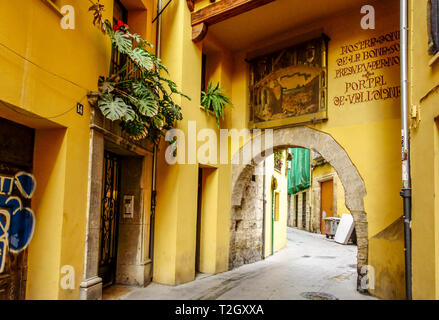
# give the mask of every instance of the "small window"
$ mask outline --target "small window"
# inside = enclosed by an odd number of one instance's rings
[[[127,10],[122,4],[119,0],[115,0],[114,2],[113,13],[113,24],[117,24],[119,20],[123,21],[124,25],[128,23],[128,12]],[[124,66],[127,61],[127,56],[119,53],[113,46],[111,65],[110,68],[110,74],[112,74],[116,73]]]
[[[275,204],[274,213],[274,221],[279,221],[279,206],[280,200],[279,202],[280,197],[279,192],[275,192],[275,197],[274,206]]]
[[[115,24],[120,20],[122,20],[126,25],[128,21],[128,12],[127,10],[119,0],[115,0],[114,2],[113,15],[113,23],[115,23]]]
[[[428,12],[427,16],[428,30],[428,51],[430,55],[435,55],[439,50],[439,0],[428,0]]]

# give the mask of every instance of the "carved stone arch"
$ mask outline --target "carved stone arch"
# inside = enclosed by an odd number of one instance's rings
[[[265,156],[255,155],[250,164],[244,165],[240,164],[232,165],[232,181],[231,208],[232,212],[241,206],[243,197],[244,188],[251,181],[255,166],[262,162],[264,159],[272,154],[274,150],[282,148],[301,147],[310,149],[321,154],[323,158],[327,160],[337,173],[343,186],[345,193],[345,203],[350,212],[353,216],[357,238],[357,270],[358,276],[357,280],[358,290],[362,291],[360,287],[362,274],[362,267],[367,265],[368,259],[368,233],[367,218],[364,208],[364,203],[363,199],[366,195],[366,190],[364,182],[355,166],[344,149],[331,135],[305,126],[298,127],[277,129],[273,131],[273,148],[269,150],[260,150]],[[251,150],[251,145],[252,141],[248,141],[234,156],[231,163],[239,163],[238,159],[244,159],[244,151]]]

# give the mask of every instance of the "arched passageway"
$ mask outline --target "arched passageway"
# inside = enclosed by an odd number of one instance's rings
[[[272,154],[274,150],[283,148],[300,147],[310,149],[318,153],[330,163],[337,173],[343,186],[345,193],[345,205],[353,216],[357,239],[357,246],[358,250],[357,255],[357,287],[360,291],[361,277],[363,276],[361,272],[363,266],[368,265],[368,234],[367,219],[363,199],[366,194],[365,184],[358,171],[341,145],[337,143],[331,135],[308,127],[298,127],[277,129],[273,131],[273,147],[268,150],[261,150],[262,155],[255,155],[250,163],[245,165],[239,164],[232,165],[232,184],[231,207],[231,216],[233,217],[241,211],[243,204],[245,204],[244,195],[245,188],[252,178],[255,169],[264,159]],[[244,152],[251,149],[250,145],[253,141],[248,141],[234,156],[232,163],[240,163],[238,159],[244,159]]]

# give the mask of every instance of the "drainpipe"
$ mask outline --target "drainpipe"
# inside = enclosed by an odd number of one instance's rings
[[[154,244],[154,236],[155,220],[156,198],[156,185],[157,165],[157,161],[158,147],[155,143],[153,150],[153,158],[152,175],[151,198],[151,204],[150,227],[149,256],[151,260],[151,282],[153,277],[153,266]],[[160,13],[161,13],[162,0],[158,0],[157,5],[157,9],[158,17],[156,33],[156,57],[160,58],[161,53],[160,49],[161,45],[161,28],[162,22]]]
[[[263,168],[263,213],[262,232],[262,259],[265,259],[265,230],[266,216],[265,218],[266,212],[266,189],[265,191],[266,185],[266,163],[264,159]]]
[[[274,223],[275,205],[275,192],[273,188],[272,193],[272,207],[271,224],[271,255],[275,254],[274,253]]]
[[[405,272],[406,288],[406,300],[412,300],[412,265],[411,222],[411,188],[410,165],[410,141],[408,123],[408,0],[400,0],[400,20],[401,52],[401,123],[402,145],[402,189],[400,193],[403,199],[404,219]]]

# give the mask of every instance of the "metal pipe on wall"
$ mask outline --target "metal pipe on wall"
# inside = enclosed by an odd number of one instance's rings
[[[262,198],[263,206],[263,213],[262,232],[262,259],[265,259],[265,247],[266,243],[265,239],[265,235],[266,229],[265,231],[266,216],[265,218],[266,212],[266,189],[265,191],[266,185],[266,160],[264,160],[263,165],[263,200]]]
[[[153,277],[153,266],[154,244],[154,236],[155,220],[156,198],[156,184],[157,164],[157,160],[158,146],[155,144],[153,149],[152,170],[151,200],[150,230],[149,252],[149,256],[151,260],[151,282]],[[157,10],[158,16],[156,32],[156,57],[160,58],[161,53],[160,49],[161,43],[161,27],[162,21],[161,16],[161,12],[162,0],[157,0]]]
[[[275,192],[273,188],[272,189],[272,207],[271,224],[271,255],[275,254],[274,253],[274,225],[275,207]]]
[[[412,263],[411,220],[411,188],[410,165],[410,142],[408,122],[408,0],[400,0],[400,20],[401,54],[401,127],[402,149],[402,189],[400,193],[403,199],[404,221],[404,236],[405,258],[406,300],[412,300]]]

